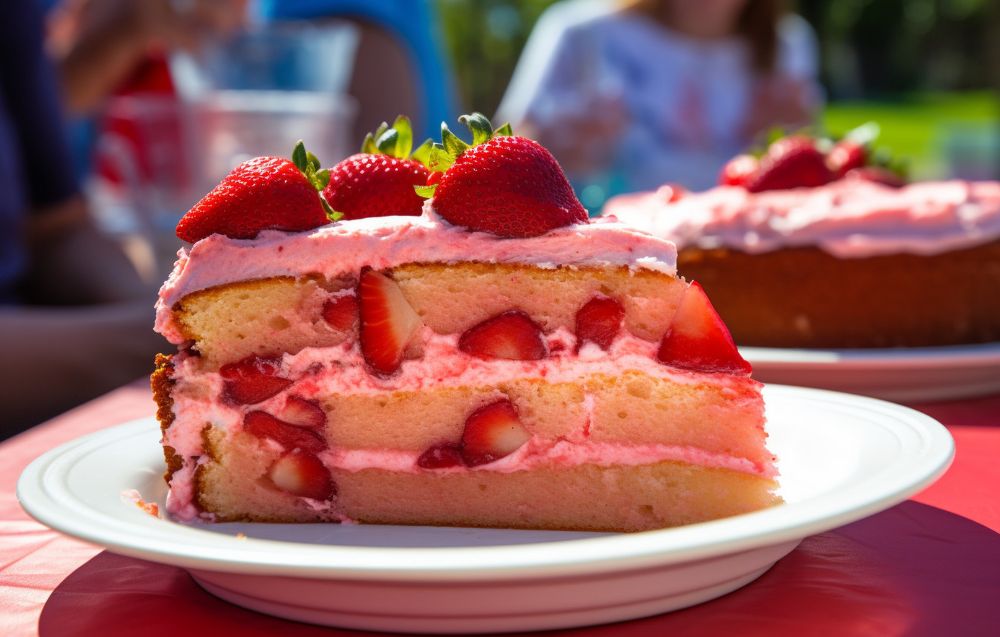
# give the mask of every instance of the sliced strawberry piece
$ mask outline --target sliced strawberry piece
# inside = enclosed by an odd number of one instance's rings
[[[332,327],[340,331],[347,331],[353,329],[358,319],[358,305],[356,295],[350,294],[332,298],[325,303],[322,309],[322,318]]]
[[[720,174],[718,181],[719,185],[739,186],[744,187],[755,177],[759,168],[759,162],[757,158],[752,155],[745,154],[736,156],[725,164]]]
[[[406,300],[397,284],[389,277],[370,269],[362,271],[358,287],[358,297],[360,301],[360,340],[363,356],[373,371],[382,376],[392,375],[400,367],[407,345],[422,326],[422,321]]]
[[[281,359],[277,357],[264,357],[253,355],[239,361],[222,366],[219,371],[224,380],[223,397],[229,401],[238,404],[256,404],[276,395],[291,385],[293,380],[278,375],[281,365]]]
[[[844,177],[848,171],[865,166],[868,156],[867,150],[864,145],[848,139],[844,139],[836,143],[827,154],[826,161],[827,165],[837,179]]]
[[[623,307],[617,300],[603,295],[597,295],[578,310],[575,322],[575,331],[577,338],[577,352],[587,340],[593,342],[603,349],[608,350],[615,337],[619,333],[625,314]]]
[[[676,313],[661,342],[657,356],[660,362],[676,367],[703,372],[717,372],[749,376],[752,367],[739,353],[728,329],[712,305],[701,286],[696,282],[692,282],[682,298]]]
[[[418,458],[417,463],[418,466],[425,469],[432,469],[447,468],[464,465],[464,463],[460,446],[452,443],[447,443],[433,446],[428,449]]]
[[[285,406],[280,413],[281,420],[292,425],[313,429],[320,429],[326,425],[326,415],[319,403],[315,401],[306,399],[299,396],[289,396],[286,400]]]
[[[485,359],[494,358],[517,360],[536,360],[544,358],[547,354],[546,346],[540,326],[525,313],[519,310],[510,310],[480,323],[464,332],[459,339],[459,349],[466,353]]]
[[[462,436],[461,455],[467,466],[476,466],[489,463],[511,454],[527,442],[532,436],[521,423],[514,405],[506,398],[479,408],[467,418]]]
[[[273,484],[278,488],[293,495],[324,501],[332,498],[336,493],[335,485],[328,470],[314,454],[300,450],[295,450],[280,457],[268,470],[268,476]]]
[[[243,423],[244,430],[254,436],[263,439],[271,439],[280,444],[287,450],[301,449],[306,451],[317,452],[326,448],[326,441],[314,431],[284,422],[263,411],[252,411],[245,415]]]

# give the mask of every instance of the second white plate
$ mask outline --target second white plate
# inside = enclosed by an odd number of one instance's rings
[[[146,514],[120,494],[135,488],[149,501],[164,505],[163,463],[156,421],[146,419],[100,431],[46,452],[27,468],[18,482],[18,498],[29,513],[51,527],[122,554],[187,568],[204,588],[225,599],[259,611],[308,622],[373,630],[438,633],[506,632],[580,626],[648,616],[710,600],[753,581],[804,538],[883,510],[920,490],[944,472],[954,453],[949,433],[935,420],[905,407],[861,397],[809,389],[769,386],[765,390],[771,450],[778,455],[783,504],[763,511],[685,527],[633,534],[604,534],[450,528],[320,524],[248,524],[186,525]]]
[[[753,365],[753,377],[766,383],[780,383],[848,392],[901,402],[917,402],[963,398],[986,395],[1000,392],[1000,343],[942,347],[879,349],[847,349],[835,350],[740,347],[741,354]]]

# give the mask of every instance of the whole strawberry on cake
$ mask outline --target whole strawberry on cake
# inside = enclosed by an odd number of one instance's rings
[[[461,118],[474,136],[470,145],[443,126],[441,143],[424,143],[414,153],[408,120],[381,127],[358,154],[327,170],[300,145],[290,159],[259,158],[240,165],[178,224],[178,236],[191,242],[160,291],[156,327],[179,351],[158,357],[152,380],[167,465],[168,511],[182,520],[321,521],[619,531],[637,531],[707,520],[760,509],[776,503],[773,458],[766,448],[761,390],[701,287],[675,277],[675,246],[614,221],[590,222],[555,160],[542,146],[476,114]]]
[[[620,196],[607,202],[603,214],[677,244],[679,274],[702,282],[740,345],[850,348],[948,345],[1000,341],[1000,218],[1000,182],[932,181],[908,184],[897,163],[873,147],[878,128],[867,124],[837,142],[797,135],[776,140],[760,156],[740,155],[725,165],[717,188],[693,194],[670,184],[655,192]]]

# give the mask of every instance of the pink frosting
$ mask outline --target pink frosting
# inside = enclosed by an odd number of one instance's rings
[[[532,439],[512,454],[491,463],[477,467],[472,470],[508,473],[544,466],[577,466],[583,464],[592,464],[600,466],[632,466],[669,461],[677,461],[700,466],[726,469],[766,477],[773,477],[777,474],[773,465],[759,466],[748,459],[703,450],[691,447],[661,444],[647,444],[627,445],[603,442],[563,440],[548,442]],[[382,469],[390,471],[414,473],[422,471],[416,463],[420,453],[398,450],[356,450],[333,450],[323,453],[324,460],[328,466],[352,472],[368,469]],[[463,467],[434,470],[443,473],[462,473],[471,469]]]
[[[467,261],[535,264],[543,267],[601,265],[624,265],[675,274],[676,250],[673,244],[612,220],[602,220],[555,229],[542,236],[522,239],[504,238],[451,225],[434,214],[429,201],[421,217],[380,217],[334,223],[306,232],[264,231],[254,240],[238,240],[215,234],[199,241],[188,250],[181,250],[172,273],[160,290],[157,306],[156,330],[177,344],[183,339],[172,321],[170,307],[186,294],[226,283],[278,276],[299,276],[316,273],[329,277],[357,274],[364,265],[380,270],[402,264],[427,262],[446,263]]]
[[[596,374],[616,376],[627,370],[634,370],[679,384],[713,383],[732,387],[753,381],[745,377],[691,372],[659,363],[654,356],[659,345],[628,334],[619,335],[606,353],[594,344],[586,344],[577,355],[572,353],[576,338],[563,328],[545,336],[551,354],[542,360],[523,360],[482,359],[462,353],[457,346],[458,335],[440,335],[426,329],[423,353],[419,358],[404,361],[399,371],[387,379],[369,373],[357,342],[322,348],[306,348],[296,353],[283,355],[281,375],[297,380],[287,391],[306,396],[321,394],[372,394],[387,391],[413,392],[426,388],[497,385],[512,378],[525,377],[543,378],[552,383],[575,382],[585,375]],[[236,422],[242,417],[238,409],[214,399],[221,393],[222,381],[217,372],[201,371],[198,358],[180,354],[174,358],[174,378],[178,383],[193,382],[199,389],[196,399],[190,399],[181,391],[174,391],[177,420],[220,423]],[[181,453],[184,448],[198,454],[197,434],[192,435],[188,448],[188,438],[178,439],[171,426],[166,441]],[[254,408],[279,410],[283,403],[283,393]]]
[[[702,248],[727,247],[750,253],[760,253],[793,246],[816,246],[840,258],[858,258],[893,253],[936,254],[985,243],[1000,237],[1000,182],[976,182],[954,181],[917,183],[897,189],[859,180],[840,180],[823,187],[752,193],[737,187],[718,187],[705,192],[688,194],[672,204],[655,192],[621,196],[608,201],[603,214],[673,242],[680,248],[695,246]]]

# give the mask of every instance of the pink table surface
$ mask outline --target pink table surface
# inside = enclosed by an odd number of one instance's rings
[[[626,623],[548,633],[552,635],[745,635],[884,636],[1000,635],[1000,395],[988,398],[916,406],[946,424],[957,442],[956,462],[941,480],[908,502],[853,524],[809,538],[756,582],[723,598],[682,611]],[[85,433],[154,413],[147,386],[135,382],[0,444],[0,635],[7,637],[49,636],[69,637],[269,635],[291,636],[357,634],[353,631],[320,628],[256,614],[217,599],[200,589],[183,569],[115,555],[52,531],[29,518],[15,499],[15,483],[23,468],[42,452]]]

